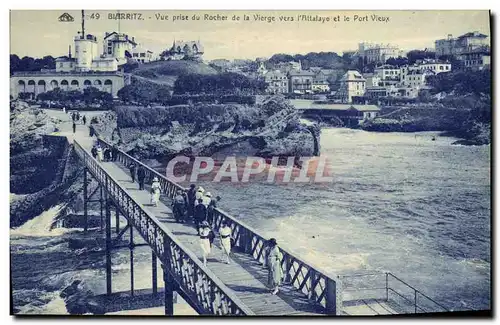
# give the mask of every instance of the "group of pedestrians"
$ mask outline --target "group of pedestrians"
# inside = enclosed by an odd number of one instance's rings
[[[116,146],[112,146],[111,148],[107,147],[103,149],[99,143],[97,143],[92,147],[91,152],[92,156],[96,159],[101,162],[113,162],[117,160],[118,154],[118,150]]]
[[[128,166],[131,177],[133,184],[136,180],[139,184],[139,190],[144,190],[144,183],[146,174],[145,170],[142,165],[137,166],[135,163],[132,163]],[[153,178],[153,182],[158,181],[157,177]]]
[[[70,113],[72,120],[72,128],[74,134],[76,131],[76,122],[80,120],[80,113],[78,111]],[[86,117],[87,116],[83,115],[81,120],[83,125],[86,125]],[[64,113],[66,111],[64,107],[63,109]],[[92,135],[93,134],[89,135],[92,136]]]
[[[214,230],[214,218],[215,210],[219,201],[221,200],[220,195],[213,198],[211,193],[207,191],[202,187],[191,183],[190,188],[184,191],[179,188],[172,202],[172,209],[175,220],[180,223],[185,223],[191,220],[196,228],[200,239],[200,244],[203,255],[202,256],[204,266],[206,266],[208,257],[211,253],[216,236]],[[281,267],[283,257],[275,238],[272,238],[266,242],[266,246],[264,252],[265,259],[264,264],[268,271],[268,286],[273,296],[279,292],[279,287],[282,283],[283,273]],[[230,264],[230,255],[234,240],[232,236],[232,229],[227,221],[223,220],[220,227],[217,231],[222,251],[221,261]],[[92,156],[99,161],[116,161],[119,152],[116,146],[103,148],[98,143],[91,148]],[[128,167],[130,172],[132,183],[139,182],[139,190],[144,190],[144,186],[146,175],[146,171],[142,164],[131,163]],[[158,206],[161,190],[161,185],[157,176],[152,179],[151,190],[151,202],[154,206]]]

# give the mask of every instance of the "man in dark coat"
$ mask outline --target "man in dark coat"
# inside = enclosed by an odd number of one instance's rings
[[[115,144],[114,146],[113,144],[112,151],[112,161],[116,161],[117,159],[118,153],[118,149]]]
[[[76,125],[74,121],[72,125],[73,133],[77,132],[76,131]]]
[[[187,205],[188,205],[187,209],[187,213],[189,217],[193,217],[194,215],[194,211],[196,195],[196,185],[191,183],[190,188],[187,192]]]
[[[132,182],[134,183],[135,181],[136,167],[135,163],[132,162],[129,166],[129,170],[131,175]]]
[[[203,203],[202,204],[203,200],[201,197],[198,201],[198,204],[195,206],[194,211],[194,221],[196,225],[197,230],[199,236],[199,229],[202,222],[205,221],[207,213],[207,209]]]
[[[141,166],[139,166],[137,170],[137,177],[139,184],[139,188],[140,190],[144,190],[144,186],[145,172],[144,168]]]
[[[86,116],[84,115],[82,119],[83,124],[86,125]]]
[[[94,136],[94,128],[91,124],[89,127],[89,135],[90,137]]]
[[[184,199],[182,190],[178,190],[177,193],[172,202],[172,208],[174,217],[177,223],[178,222],[184,222],[185,206],[185,201]]]
[[[104,151],[104,161],[110,161],[111,159],[111,152],[109,148],[105,148]]]
[[[91,153],[94,159],[98,158],[97,157],[97,149],[95,145],[94,145],[91,150]]]
[[[214,211],[216,207],[217,209],[217,202],[220,201],[221,197],[219,196],[218,196],[214,199],[210,200],[210,202],[207,208],[207,220],[209,223],[211,227],[213,227],[214,221]]]

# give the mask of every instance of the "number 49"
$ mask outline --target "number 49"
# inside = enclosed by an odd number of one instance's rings
[[[100,14],[98,13],[93,13],[90,15],[90,19],[98,19],[100,18]]]

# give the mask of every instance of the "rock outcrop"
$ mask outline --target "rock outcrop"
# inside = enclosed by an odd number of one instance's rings
[[[196,156],[214,156],[218,155],[253,156],[268,158],[275,156],[317,156],[320,152],[319,144],[320,128],[316,125],[306,125],[302,123],[296,110],[283,97],[269,97],[260,104],[251,107],[240,105],[193,105],[189,107],[156,107],[152,108],[124,107],[102,117],[95,126],[98,133],[107,140],[117,144],[125,151],[141,159],[155,159],[165,162],[177,155]],[[202,111],[206,112],[198,116],[190,116]],[[176,116],[175,110],[180,111]]]

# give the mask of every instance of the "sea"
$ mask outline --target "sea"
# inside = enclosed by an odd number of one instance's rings
[[[438,132],[396,133],[381,133],[339,128],[323,128],[321,136],[321,154],[328,157],[334,180],[330,183],[267,184],[259,181],[240,184],[206,182],[198,183],[213,194],[221,196],[220,207],[259,231],[263,236],[276,238],[279,244],[296,252],[305,260],[332,274],[344,276],[385,272],[390,272],[451,310],[469,310],[490,309],[491,300],[491,147],[451,145],[457,138],[440,136]],[[81,236],[82,229],[51,229],[52,223],[61,206],[49,210],[18,228],[11,230],[12,290],[13,303],[16,313],[53,314],[67,313],[63,301],[59,296],[60,290],[75,279],[83,279],[86,287],[98,294],[105,291],[103,251],[98,247],[76,250],[68,249],[67,239]],[[135,250],[135,288],[147,288],[151,281],[151,254],[146,246]],[[129,290],[128,249],[113,252],[113,290]]]

